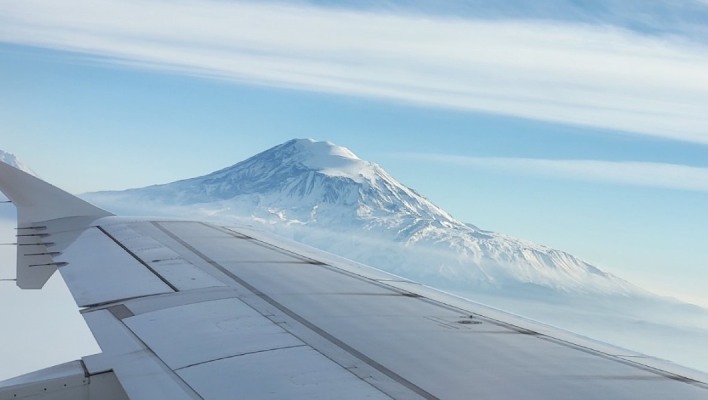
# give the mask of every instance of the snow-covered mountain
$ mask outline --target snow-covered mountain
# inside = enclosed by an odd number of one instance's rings
[[[32,175],[36,176],[38,175],[27,166],[18,160],[15,155],[6,152],[0,149],[0,161],[19,169]]]
[[[567,253],[462,223],[414,191],[398,182],[377,165],[360,159],[347,149],[324,142],[292,140],[233,166],[202,177],[126,191],[95,193],[83,196],[96,204],[125,215],[156,214],[213,219],[218,222],[252,225],[400,275],[499,308],[603,341],[674,361],[708,371],[705,343],[708,336],[708,310],[650,294]],[[0,207],[0,221],[14,219],[13,207]],[[4,159],[21,166],[15,159],[0,153]],[[13,211],[3,218],[3,210]]]
[[[0,150],[0,161],[19,169],[32,175],[36,176],[38,175],[27,166],[23,163],[18,160],[16,156],[10,153]],[[0,207],[0,220],[5,219],[10,219],[14,220],[16,217],[16,215],[14,207]],[[0,201],[6,201],[7,199],[4,194],[0,193]]]
[[[131,211],[139,207],[147,212],[162,208],[166,213],[184,215],[186,209],[223,220],[260,225],[278,233],[321,249],[422,282],[451,289],[495,290],[513,288],[520,291],[549,290],[570,293],[608,293],[624,295],[641,293],[640,289],[569,254],[527,241],[484,230],[459,221],[424,197],[397,181],[376,164],[360,159],[348,149],[327,142],[300,139],[289,141],[222,170],[203,176],[167,184],[118,192],[102,192],[85,195],[87,199],[107,207],[133,205]]]

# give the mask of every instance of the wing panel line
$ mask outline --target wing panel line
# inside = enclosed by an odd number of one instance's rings
[[[303,347],[312,347],[304,343],[302,344],[286,346],[283,346],[248,352],[231,355],[208,360],[183,366],[184,367],[175,368],[174,371],[176,372],[188,368],[217,361],[238,357],[255,354],[280,350],[287,349]]]
[[[118,378],[122,386],[124,383],[121,378],[126,371],[118,371],[124,368],[120,365],[111,364],[111,358],[118,359],[128,359],[132,356],[136,356],[142,353],[148,356],[155,364],[159,366],[160,370],[168,375],[188,397],[195,399],[206,400],[187,382],[168,366],[166,362],[161,358],[137,335],[119,318],[115,315],[113,309],[109,308],[107,309],[98,309],[85,313],[84,318],[101,346],[101,338],[107,337],[94,330],[100,325],[95,323],[91,323],[91,316],[102,316],[101,312],[106,311],[108,316],[104,321],[110,321],[111,326],[107,327],[103,327],[105,334],[105,330],[112,330],[113,334],[122,335],[137,343],[137,347],[126,353],[122,353],[114,354],[110,352],[103,352],[86,357],[81,361],[93,358],[107,358],[111,368],[117,373]]]
[[[153,221],[152,224],[193,253],[266,302],[336,346],[344,350],[353,356],[377,370],[391,379],[407,388],[422,397],[429,400],[439,400],[437,397],[374,360],[350,346],[324,330],[320,328],[242,279],[185,241],[162,225],[160,222]],[[215,229],[211,225],[205,224],[208,228]],[[330,359],[327,355],[323,354],[326,357]]]
[[[102,226],[97,226],[98,230],[100,231],[114,242],[141,264],[145,267],[175,292],[179,292],[179,289],[172,284],[133,252],[129,249],[106,230]]]

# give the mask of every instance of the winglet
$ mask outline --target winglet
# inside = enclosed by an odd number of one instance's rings
[[[24,289],[40,289],[51,276],[56,269],[58,264],[51,259],[51,252],[46,248],[51,245],[51,229],[47,229],[50,221],[69,218],[75,218],[82,221],[91,220],[114,215],[106,211],[90,204],[46,182],[0,161],[0,189],[15,205],[17,209],[18,242],[17,251],[17,286]]]
[[[97,218],[114,215],[106,211],[90,204],[52,185],[7,164],[0,162],[0,190],[16,205],[18,214],[18,226],[22,226],[55,219],[70,217],[93,217]]]

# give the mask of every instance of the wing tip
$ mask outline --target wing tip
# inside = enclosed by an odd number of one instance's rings
[[[17,208],[18,216],[18,226],[26,226],[45,221],[69,217],[93,217],[97,218],[114,215],[107,211],[97,207],[71,194],[23,171],[4,163],[0,163],[0,189]]]
[[[103,217],[113,216],[113,214],[95,206],[67,192],[10,165],[0,162],[0,189],[17,209],[18,242],[17,253],[17,276],[16,285],[23,289],[41,289],[51,276],[57,267],[50,256],[43,257],[42,262],[38,262],[35,255],[39,250],[46,251],[47,242],[46,237],[52,234],[52,226],[68,227],[65,223],[54,224],[49,221],[72,219],[72,228],[82,228],[88,226],[91,222]],[[34,229],[42,226],[42,233],[34,234]]]

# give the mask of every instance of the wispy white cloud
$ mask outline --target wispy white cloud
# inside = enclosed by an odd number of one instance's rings
[[[581,180],[647,187],[703,192],[708,192],[708,168],[666,163],[623,161],[583,160],[563,160],[495,157],[473,157],[437,154],[409,153],[402,153],[395,156],[414,160],[441,163],[476,169],[480,169],[513,174],[552,177],[566,179]]]
[[[0,41],[79,52],[100,57],[113,63],[247,83],[405,101],[433,106],[496,113],[549,121],[593,126],[693,142],[708,143],[708,78],[708,48],[676,37],[650,37],[607,26],[514,21],[486,21],[442,18],[278,5],[218,1],[116,0],[95,1],[83,0],[0,0]]]

